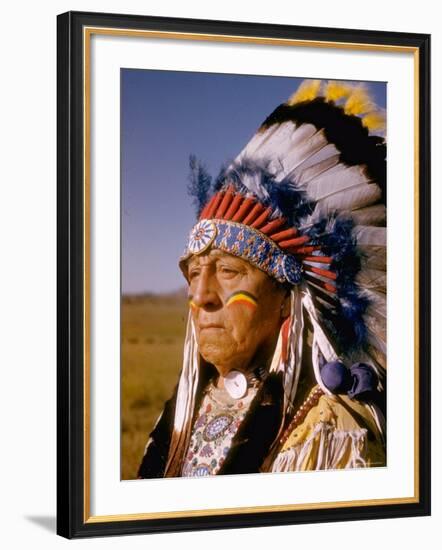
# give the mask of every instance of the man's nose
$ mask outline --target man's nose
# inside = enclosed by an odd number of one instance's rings
[[[215,278],[208,270],[202,270],[194,287],[192,300],[197,307],[211,310],[218,309],[222,304],[217,288]]]

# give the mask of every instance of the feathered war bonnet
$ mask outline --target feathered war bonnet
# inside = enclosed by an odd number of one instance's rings
[[[367,363],[378,373],[380,388],[384,379],[386,348],[386,219],[385,190],[386,170],[385,113],[376,106],[364,86],[332,81],[305,80],[287,102],[277,107],[266,119],[239,155],[213,182],[201,164],[191,157],[191,190],[197,206],[198,220],[190,233],[180,265],[186,275],[186,259],[214,247],[244,259],[291,288],[291,315],[282,326],[269,372],[282,372],[285,398],[284,410],[287,415],[291,412],[296,394],[303,356],[308,349],[317,382],[324,393],[330,393],[321,373],[322,367],[334,361]],[[199,356],[192,319],[189,313],[182,372],[179,383],[173,433],[166,475],[179,475],[177,468],[188,444],[199,374]],[[307,321],[311,332],[311,343],[307,345],[304,328]]]

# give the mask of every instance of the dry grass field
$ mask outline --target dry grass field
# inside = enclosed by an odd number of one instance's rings
[[[135,479],[149,433],[162,409],[165,400],[169,398],[177,381],[182,362],[183,347],[187,314],[187,302],[185,292],[181,291],[174,294],[154,295],[124,296],[122,302],[122,364],[121,368],[122,384],[121,402],[122,424],[122,463],[121,480]]]

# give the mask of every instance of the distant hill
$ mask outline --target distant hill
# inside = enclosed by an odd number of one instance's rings
[[[158,303],[164,304],[169,303],[185,302],[187,298],[187,287],[182,287],[174,291],[162,293],[157,293],[149,292],[129,294],[122,294],[122,304],[149,303],[153,304]]]

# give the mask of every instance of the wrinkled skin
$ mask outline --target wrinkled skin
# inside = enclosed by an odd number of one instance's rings
[[[273,354],[282,322],[289,314],[289,294],[265,273],[244,260],[216,249],[211,249],[202,254],[191,258],[187,265],[187,276],[189,284],[189,296],[199,349],[202,356],[206,361],[214,365],[221,376],[225,376],[233,369],[246,372],[259,366],[267,365]],[[252,305],[239,301],[229,304],[229,299],[234,292],[248,292],[254,299]]]

